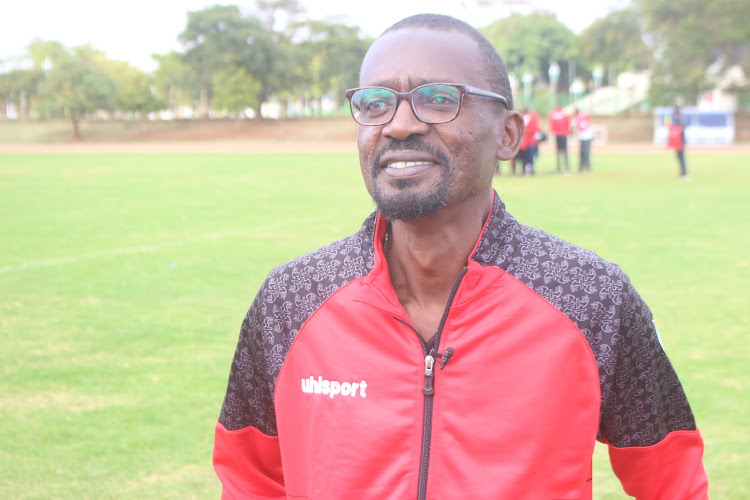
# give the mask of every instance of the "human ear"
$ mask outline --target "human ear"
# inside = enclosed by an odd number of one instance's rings
[[[524,132],[525,126],[523,118],[521,114],[514,110],[507,110],[499,120],[499,126],[501,130],[499,131],[496,155],[497,159],[503,161],[508,161],[515,157],[518,151]]]

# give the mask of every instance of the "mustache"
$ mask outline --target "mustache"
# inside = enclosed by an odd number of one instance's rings
[[[375,156],[371,166],[373,172],[377,172],[382,156],[387,153],[397,151],[418,151],[427,153],[437,158],[445,169],[449,164],[449,157],[441,150],[424,142],[420,136],[412,135],[401,141],[391,139]]]

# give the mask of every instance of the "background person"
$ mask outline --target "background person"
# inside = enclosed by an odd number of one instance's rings
[[[537,139],[537,135],[540,131],[539,118],[537,114],[529,110],[528,107],[523,107],[523,117],[525,128],[524,134],[520,145],[518,158],[522,159],[522,173],[526,175],[534,175],[535,172],[534,165],[538,147]]]
[[[534,150],[534,154],[535,162],[539,157],[540,144],[547,141],[547,134],[540,128],[535,135],[536,143],[533,149]]]
[[[497,160],[507,161],[516,154],[524,132],[523,117],[514,109],[506,70],[494,47],[470,25],[447,16],[429,14],[407,17],[384,32],[369,48],[360,69],[360,87],[346,91],[358,129],[359,160],[364,183],[377,208],[354,234],[274,268],[265,279],[243,322],[215,435],[214,464],[226,498],[321,498],[326,500],[584,498],[592,497],[592,455],[596,439],[609,444],[612,465],[627,493],[640,499],[706,499],[707,480],[702,463],[703,442],[681,385],[660,344],[649,309],[619,267],[586,250],[516,221],[492,187]]]
[[[557,106],[549,116],[549,123],[550,133],[555,136],[556,142],[556,170],[558,174],[561,173],[561,165],[564,164],[565,171],[568,175],[570,173],[568,159],[567,138],[570,132],[570,118],[563,110],[561,106]]]
[[[671,122],[669,127],[668,136],[667,147],[675,150],[677,156],[680,172],[680,178],[687,180],[689,178],[686,167],[685,150],[685,127],[682,120],[681,112],[679,108],[676,108],[671,118]]]
[[[576,132],[579,143],[579,172],[590,172],[591,168],[591,146],[593,141],[594,135],[590,117],[587,113],[583,112],[576,108],[571,123],[571,125]]]

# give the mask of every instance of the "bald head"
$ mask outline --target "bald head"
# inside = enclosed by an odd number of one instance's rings
[[[419,14],[402,19],[384,31],[380,37],[398,30],[420,28],[432,30],[462,34],[473,40],[477,46],[480,58],[483,62],[482,69],[490,90],[505,96],[508,100],[509,109],[513,109],[512,94],[506,68],[499,54],[492,44],[477,30],[467,23],[450,16],[435,14]]]

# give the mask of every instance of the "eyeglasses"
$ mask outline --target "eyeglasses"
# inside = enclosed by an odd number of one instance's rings
[[[350,103],[351,112],[355,121],[361,125],[370,126],[384,125],[392,120],[401,101],[408,98],[414,113],[418,120],[430,124],[436,124],[449,122],[455,119],[460,111],[464,95],[469,94],[501,101],[508,110],[509,108],[507,98],[498,94],[466,85],[442,83],[430,83],[415,88],[408,92],[398,92],[388,88],[380,87],[367,87],[347,90],[345,94]]]

